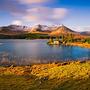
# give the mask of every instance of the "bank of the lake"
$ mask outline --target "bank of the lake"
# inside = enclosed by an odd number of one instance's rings
[[[73,46],[77,46],[85,48],[90,48],[90,44],[86,43],[79,42],[76,42],[72,43],[66,43],[66,45]]]
[[[89,43],[90,39],[89,40],[85,39],[87,40],[77,41],[64,41],[57,39],[59,38],[53,39],[51,37],[47,43],[49,45],[60,45],[73,46],[77,46],[85,48],[90,48],[90,41]]]
[[[55,63],[47,64],[40,64],[34,65],[36,64],[29,66],[18,66],[14,67],[16,66],[4,67],[0,67],[0,90],[90,90],[90,61],[80,61],[74,62],[74,61],[72,62]]]

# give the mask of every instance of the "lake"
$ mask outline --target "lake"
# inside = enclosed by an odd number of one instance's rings
[[[26,65],[33,63],[46,63],[60,61],[75,60],[79,60],[90,59],[90,49],[78,47],[76,46],[59,46],[57,45],[49,46],[47,43],[48,40],[40,40],[36,39],[38,40],[0,40],[0,62],[1,66],[3,64],[9,64],[7,63],[11,64]]]

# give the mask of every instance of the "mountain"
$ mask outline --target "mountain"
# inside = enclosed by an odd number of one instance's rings
[[[8,25],[10,26],[5,26],[0,28],[0,34],[9,35],[19,34],[27,32],[28,27],[24,26],[14,25]]]
[[[50,27],[46,25],[36,25],[32,27],[23,26],[17,25],[8,25],[10,26],[5,26],[0,28],[0,34],[8,35],[12,35],[26,33],[33,33],[46,34],[50,33],[52,29],[53,30],[55,28],[51,27]]]
[[[83,31],[85,32],[80,32],[81,36],[82,35],[90,36],[90,31]]]
[[[29,27],[17,25],[8,25],[10,26],[2,27],[2,29],[6,29],[10,31],[23,31],[27,29]]]
[[[52,29],[53,28],[46,25],[39,25],[41,24],[37,25],[31,28],[30,32],[51,32]]]
[[[58,36],[63,35],[72,34],[78,38],[78,37],[82,38],[86,36],[90,36],[90,32],[86,31],[88,32],[78,32],[74,31],[67,27],[63,25],[61,26],[57,26],[53,25],[53,26],[42,25],[38,24],[40,25],[36,25],[32,27],[23,26],[17,25],[12,25],[0,27],[0,36],[1,34],[6,35],[11,35],[24,34],[33,33],[42,34],[46,34],[50,36]]]
[[[2,29],[2,27],[0,27],[0,32]]]
[[[63,25],[58,27],[50,33],[50,36],[57,36],[70,34],[76,34],[78,33],[74,31]]]

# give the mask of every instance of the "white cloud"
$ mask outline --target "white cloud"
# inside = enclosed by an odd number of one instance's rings
[[[22,21],[18,20],[14,20],[11,24],[16,25],[22,25]]]
[[[14,23],[12,24],[21,24],[22,22],[16,19],[19,19],[23,21],[24,23],[28,23],[26,22],[31,23],[41,23],[45,24],[43,23],[57,24],[61,23],[64,18],[65,20],[65,16],[66,17],[68,13],[68,9],[64,8],[56,8],[50,7],[52,8],[48,7],[43,7],[46,5],[43,5],[47,2],[53,1],[52,2],[56,0],[16,0],[18,4],[24,4],[25,8],[21,8],[19,12],[19,10],[15,10],[18,12],[10,12],[12,13],[10,14],[14,16],[16,20],[12,22]]]
[[[41,7],[37,7],[39,8],[35,8],[27,9],[27,11],[26,15],[23,16],[23,20],[25,21],[32,22],[53,22],[57,23],[64,19],[68,12],[69,11],[65,8],[53,8]]]
[[[90,26],[76,26],[74,29],[74,30],[79,31],[90,31]]]
[[[53,15],[52,15],[54,19],[60,19],[61,17],[61,19],[65,17],[67,13],[67,9],[65,8],[54,8],[53,11]]]
[[[43,3],[48,1],[50,0],[16,0],[18,1],[22,4],[34,4]]]

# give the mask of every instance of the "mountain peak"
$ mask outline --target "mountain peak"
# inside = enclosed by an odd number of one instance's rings
[[[71,34],[75,34],[76,32],[63,25],[61,26],[60,26],[57,28],[55,28],[57,29],[53,31],[49,34],[52,36],[60,36],[62,33],[62,35]]]

